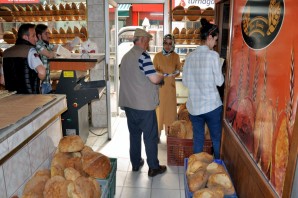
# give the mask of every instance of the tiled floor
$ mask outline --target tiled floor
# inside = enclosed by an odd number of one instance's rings
[[[96,134],[104,134],[103,136],[97,136],[90,133],[89,137],[86,144],[92,147],[96,151],[100,152],[112,158],[117,158],[116,187],[116,198],[132,198],[136,197],[147,198],[185,198],[183,174],[183,166],[167,166],[168,170],[164,174],[156,176],[152,178],[148,177],[148,165],[146,164],[141,168],[139,172],[131,172],[132,167],[129,158],[129,134],[125,117],[123,116],[115,117],[112,123],[112,128],[116,129],[111,141],[103,142],[105,138],[104,139],[106,129],[99,129],[92,131]],[[161,137],[161,142],[158,146],[158,153],[160,164],[167,165],[167,150],[165,133],[163,133]],[[144,144],[142,146],[142,157],[146,159]]]

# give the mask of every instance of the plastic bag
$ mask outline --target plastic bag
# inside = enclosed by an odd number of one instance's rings
[[[81,48],[82,53],[98,53],[98,48],[96,44],[97,43],[95,43],[88,39],[88,40],[82,43]]]

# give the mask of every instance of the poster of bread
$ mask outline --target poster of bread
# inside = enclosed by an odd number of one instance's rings
[[[224,118],[229,124],[248,152],[266,178],[275,190],[278,195],[282,195],[293,133],[293,128],[296,115],[298,95],[298,32],[294,21],[297,19],[298,3],[294,0],[238,0],[233,2],[233,7],[231,19],[231,38],[230,65],[227,72],[228,76],[226,79],[227,87],[226,109]]]

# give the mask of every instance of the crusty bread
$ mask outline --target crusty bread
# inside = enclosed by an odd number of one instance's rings
[[[11,9],[6,6],[1,6],[0,9],[0,11],[11,11]]]
[[[84,152],[82,157],[82,161],[83,169],[89,176],[96,178],[102,179],[106,179],[109,174],[111,170],[111,165],[110,161],[108,157],[100,153],[94,152]]]
[[[224,166],[221,165],[217,163],[213,162],[209,164],[206,168],[206,169],[209,174],[222,173],[226,173],[226,171],[224,167]]]
[[[185,139],[193,139],[193,129],[192,122],[190,121],[185,121],[186,134]]]
[[[69,136],[64,136],[60,141],[58,145],[58,147],[60,152],[74,152],[81,151],[84,147],[84,143],[80,136],[76,135],[73,135]],[[60,34],[65,34],[65,32],[63,28],[60,28]]]
[[[89,37],[88,36],[87,30],[86,27],[82,26],[80,30],[80,33],[84,35],[85,38]]]
[[[28,197],[26,198],[33,197],[43,197],[43,193],[45,186],[46,182],[50,179],[50,170],[48,169],[44,169],[36,172],[32,178],[26,183],[23,192],[23,196],[21,197]]]
[[[52,177],[46,182],[44,192],[43,191],[44,198],[68,198],[67,192],[67,188],[70,183],[72,183],[73,182],[69,180],[65,180],[65,178],[61,176],[56,176]]]
[[[209,188],[218,187],[222,187],[225,195],[231,195],[235,193],[235,190],[233,185],[227,173],[218,173],[210,175],[208,180],[207,187]]]
[[[75,169],[71,167],[68,168],[64,169],[64,176],[66,180],[69,180],[74,181],[79,177],[82,175]]]
[[[178,114],[178,120],[183,120],[190,121],[189,114],[188,110],[186,109],[181,110]]]
[[[52,30],[52,34],[59,34],[59,33],[54,27]]]
[[[5,31],[3,37],[4,41],[6,39],[16,39],[16,37],[14,33],[10,31]]]
[[[193,175],[194,174],[198,171],[203,171],[201,170],[205,171],[207,166],[208,166],[208,163],[207,163],[200,161],[195,161],[192,163],[188,163],[187,169],[186,171],[186,175],[189,176]]]
[[[190,156],[189,157],[188,162],[189,164],[194,162],[195,161],[201,161],[209,164],[212,163],[214,159],[213,156],[205,152],[201,152],[199,153],[193,154]]]
[[[217,189],[204,188],[194,192],[193,194],[193,198],[223,198],[224,196],[223,190],[218,188],[219,189]]]
[[[71,28],[69,27],[68,26],[66,33],[69,34],[73,34],[73,32]]]
[[[80,31],[78,27],[76,26],[74,26],[74,28],[73,33],[76,34],[80,34]]]
[[[183,122],[185,120],[177,120],[173,122],[169,127],[168,135],[172,137],[183,138],[185,138],[186,134],[186,130],[185,126]]]
[[[179,34],[179,30],[176,26],[173,31],[173,34]]]
[[[205,170],[201,170],[199,171],[198,171],[194,174],[190,175],[187,179],[188,183],[188,185],[190,192],[194,192],[205,187],[208,180],[208,175]]]
[[[101,193],[100,188],[98,183],[93,182],[93,179],[91,178],[82,177],[78,177],[75,181],[68,186],[67,193],[69,197],[82,198],[97,198],[101,196]]]

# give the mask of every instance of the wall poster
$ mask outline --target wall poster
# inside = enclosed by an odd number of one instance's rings
[[[278,195],[282,195],[285,177],[285,173],[287,169],[289,152],[292,141],[293,129],[296,113],[298,97],[298,32],[296,21],[298,18],[298,4],[296,0],[234,0],[232,13],[231,28],[230,64],[227,81],[227,94],[225,120],[232,126],[233,130],[261,171],[275,190]]]

